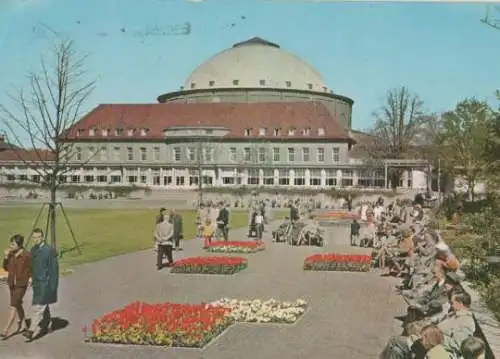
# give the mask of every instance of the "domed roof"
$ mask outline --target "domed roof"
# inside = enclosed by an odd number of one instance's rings
[[[236,44],[231,48],[220,52],[198,67],[187,79],[184,89],[188,90],[201,89],[232,88],[271,88],[305,90],[320,92],[329,92],[327,86],[317,71],[310,65],[298,57],[281,49],[279,45],[270,42],[257,37]]]

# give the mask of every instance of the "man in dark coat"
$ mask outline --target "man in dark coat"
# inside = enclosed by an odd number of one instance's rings
[[[183,219],[181,214],[179,213],[174,209],[171,210],[170,220],[173,226],[174,230],[174,240],[175,250],[180,251],[178,250],[182,250],[180,243],[181,239],[183,239]]]
[[[25,337],[30,341],[39,337],[43,330],[50,330],[51,322],[50,305],[56,303],[58,299],[59,267],[57,255],[55,251],[52,247],[45,243],[42,229],[37,228],[33,230],[32,237],[34,244],[31,250],[32,287],[33,291],[32,303],[33,315],[31,322],[30,329],[24,333]]]
[[[220,209],[219,214],[217,218],[217,225],[223,235],[224,240],[228,242],[229,218],[229,213],[226,207],[222,202],[220,205]]]
[[[290,220],[293,222],[295,222],[299,220],[300,219],[299,214],[298,208],[297,208],[296,204],[294,204],[291,200],[290,205]]]

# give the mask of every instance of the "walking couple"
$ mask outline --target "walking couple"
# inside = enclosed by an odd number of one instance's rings
[[[10,294],[10,314],[6,325],[0,334],[0,338],[4,340],[13,335],[21,333],[26,337],[28,342],[38,338],[44,333],[51,330],[50,305],[57,302],[59,275],[58,259],[54,249],[45,243],[42,229],[37,228],[32,231],[32,240],[34,244],[29,253],[24,247],[24,236],[17,234],[11,237],[9,248],[4,251],[3,267],[8,273],[7,281]],[[23,306],[23,299],[27,289],[30,285],[33,291],[32,302],[32,314],[31,322],[26,318]],[[18,323],[17,330],[10,334],[10,329],[14,323],[16,316]]]

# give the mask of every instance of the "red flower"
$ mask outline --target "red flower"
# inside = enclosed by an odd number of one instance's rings
[[[236,257],[214,256],[210,257],[195,257],[180,259],[174,263],[174,267],[185,266],[219,266],[223,265],[234,266],[248,263],[247,262],[247,259],[242,257]]]
[[[306,263],[312,263],[310,264],[319,263],[331,262],[340,263],[348,263],[367,264],[371,263],[371,257],[367,255],[349,254],[328,253],[326,254],[317,254],[309,256],[305,260]]]

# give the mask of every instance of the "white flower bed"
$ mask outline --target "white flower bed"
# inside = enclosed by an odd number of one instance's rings
[[[249,247],[238,246],[234,246],[228,245],[230,246],[217,246],[209,247],[208,251],[218,253],[253,253],[264,250],[264,247],[253,248]]]
[[[235,321],[242,322],[273,323],[295,323],[305,311],[308,303],[300,298],[294,302],[282,302],[275,299],[270,299],[265,301],[261,300],[242,300],[227,298],[223,298],[219,300],[211,303],[209,305],[219,306],[223,306],[231,309],[231,315]]]

